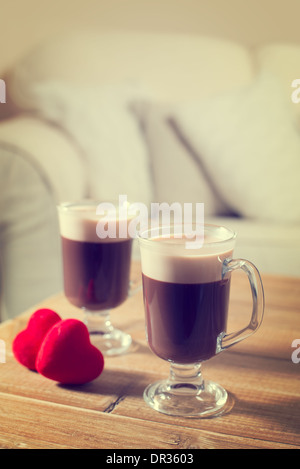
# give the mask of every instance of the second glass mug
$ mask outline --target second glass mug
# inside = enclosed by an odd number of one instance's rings
[[[130,289],[130,272],[132,245],[133,240],[128,236],[121,239],[117,236],[100,239],[97,233],[97,227],[100,221],[97,211],[100,201],[86,200],[70,203],[63,203],[58,206],[58,211],[62,248],[64,287],[65,294],[70,303],[82,309],[84,313],[84,321],[89,331],[92,343],[99,348],[104,355],[118,355],[126,352],[132,343],[131,335],[115,328],[112,324],[110,318],[110,310],[120,305],[136,290]],[[117,204],[114,200],[105,204],[112,206],[112,221],[116,221],[116,233],[118,233],[119,223],[125,221],[127,227],[127,219],[120,219],[116,210]]]
[[[187,248],[187,237],[190,233],[183,233],[179,236],[162,236],[162,227],[146,230],[139,234],[143,285],[143,292],[147,338],[149,346],[156,355],[170,363],[170,373],[168,378],[151,384],[144,390],[144,399],[149,406],[156,410],[169,415],[189,417],[207,417],[220,415],[225,410],[228,397],[226,390],[219,384],[202,379],[201,364],[254,333],[262,323],[264,308],[264,295],[262,282],[258,271],[252,263],[246,260],[232,258],[236,238],[236,234],[227,228],[213,225],[204,225],[204,239],[203,246],[198,248]],[[230,289],[231,273],[238,269],[244,271],[248,277],[252,294],[253,306],[249,324],[241,330],[231,333],[226,333]],[[174,227],[163,226],[163,230],[170,234],[175,231]]]

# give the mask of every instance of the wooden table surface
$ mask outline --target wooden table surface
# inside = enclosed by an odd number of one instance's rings
[[[174,450],[206,448],[263,449],[281,449],[300,448],[300,363],[292,362],[292,353],[300,359],[300,352],[291,346],[293,341],[300,338],[300,279],[269,276],[262,276],[265,290],[266,307],[263,324],[256,334],[227,351],[215,357],[203,365],[203,377],[216,381],[227,389],[230,399],[230,408],[221,416],[208,419],[192,419],[172,417],[156,412],[146,405],[143,399],[144,388],[150,383],[168,375],[170,365],[154,355],[148,348],[145,336],[142,296],[141,291],[111,314],[112,322],[132,334],[133,348],[124,356],[105,358],[105,370],[95,381],[82,386],[63,386],[23,367],[15,361],[11,351],[11,343],[17,332],[24,328],[31,313],[40,306],[55,309],[63,318],[70,317],[81,318],[81,312],[69,304],[62,294],[49,298],[15,319],[0,325],[0,342],[5,344],[6,356],[5,363],[0,363],[0,448],[21,448],[44,449],[82,448]],[[247,280],[238,273],[234,273],[232,283],[229,330],[233,330],[247,322],[251,301]],[[134,265],[133,272],[139,267]]]

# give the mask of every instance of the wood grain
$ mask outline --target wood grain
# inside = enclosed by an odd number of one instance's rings
[[[268,276],[263,276],[266,302],[264,321],[257,333],[226,352],[203,364],[203,376],[223,384],[230,396],[227,410],[221,417],[209,419],[189,419],[170,417],[156,412],[148,407],[143,400],[143,390],[151,382],[167,376],[170,365],[154,356],[148,347],[145,336],[142,292],[137,294],[112,313],[112,319],[115,324],[132,334],[133,344],[130,352],[120,357],[106,358],[104,373],[94,381],[82,386],[62,386],[26,369],[17,363],[11,352],[11,343],[17,332],[24,328],[31,313],[39,307],[53,308],[63,317],[82,318],[82,313],[67,302],[63,294],[55,295],[13,320],[0,324],[0,338],[6,342],[6,363],[0,363],[0,448],[47,448],[166,449],[227,448],[244,449],[264,448],[281,449],[300,448],[300,364],[293,363],[291,359],[293,339],[300,338],[300,279]],[[237,328],[246,322],[250,314],[251,302],[249,288],[243,277],[237,275],[232,283],[229,327]]]

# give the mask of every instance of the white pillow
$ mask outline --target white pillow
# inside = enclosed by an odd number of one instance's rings
[[[218,195],[211,186],[210,181],[203,172],[201,161],[195,157],[182,139],[175,133],[168,119],[170,108],[169,104],[153,102],[148,102],[135,103],[134,107],[134,111],[141,124],[150,156],[152,169],[154,189],[154,199],[159,202],[166,202],[170,204],[174,202],[194,204],[198,202],[203,202],[205,206],[205,215],[216,215],[228,213],[227,207],[223,204]]]
[[[104,199],[118,198],[119,194],[126,194],[129,201],[149,203],[152,197],[152,183],[149,170],[147,150],[144,143],[137,123],[129,108],[130,99],[134,96],[136,90],[121,86],[82,86],[50,81],[33,85],[30,91],[31,99],[30,108],[44,118],[64,129],[78,145],[86,162],[89,182],[89,195],[95,198]],[[72,167],[70,173],[68,177],[72,177]]]
[[[199,102],[182,105],[173,112],[174,121],[178,131],[181,132],[195,150],[226,202],[241,215],[258,219],[300,222],[300,192],[299,187],[300,165],[300,136],[296,128],[290,106],[281,86],[274,76],[264,72],[249,86]]]

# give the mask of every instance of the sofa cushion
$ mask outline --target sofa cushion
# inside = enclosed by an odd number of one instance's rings
[[[300,277],[300,224],[293,226],[286,224],[261,220],[256,220],[234,217],[207,217],[205,222],[225,226],[237,233],[236,245],[234,250],[233,257],[238,258],[247,259],[254,263],[258,270],[263,274],[282,275]]]
[[[40,44],[17,63],[7,76],[8,99],[18,109],[35,113],[54,122],[70,134],[81,150],[86,159],[89,179],[90,195],[94,197],[108,197],[125,191],[131,199],[146,202],[153,196],[146,151],[136,125],[126,108],[128,101],[136,96],[135,88],[141,89],[145,96],[161,101],[180,101],[190,97],[203,97],[247,83],[251,80],[253,72],[252,59],[246,48],[233,42],[216,38],[178,34],[135,32],[106,32],[102,33],[83,31],[56,37]]]
[[[73,33],[60,34],[40,43],[19,60],[7,76],[7,89],[14,102],[23,109],[30,109],[32,102],[31,91],[37,83],[57,81],[87,86],[97,86],[110,84],[143,85],[151,92],[156,99],[165,101],[182,100],[189,98],[198,98],[224,90],[232,89],[248,82],[253,77],[253,66],[252,57],[247,48],[230,40],[214,37],[173,33],[110,31],[102,32],[81,30]]]
[[[258,219],[294,222],[300,222],[300,196],[299,185],[300,163],[300,135],[295,126],[289,103],[277,78],[266,72],[262,72],[250,85],[228,93],[224,93],[206,100],[183,104],[177,107],[173,114],[176,128],[191,145],[225,200],[229,206],[243,216]]]
[[[130,200],[149,203],[152,196],[152,183],[149,170],[148,154],[137,123],[129,108],[129,102],[136,92],[135,88],[119,86],[82,86],[57,82],[48,82],[35,85],[32,89],[31,106],[39,116],[54,124],[65,132],[76,145],[81,156],[88,180],[88,196],[98,199],[116,199],[121,194],[126,194]]]
[[[166,104],[150,102],[136,102],[133,107],[134,112],[141,125],[146,143],[149,150],[154,186],[154,200],[160,202],[166,202],[170,204],[177,201],[181,204],[190,203],[204,202],[205,206],[205,215],[211,215],[224,214],[228,213],[228,209],[219,196],[218,191],[212,186],[211,181],[206,174],[199,158],[195,158],[191,150],[179,136],[175,134],[170,122],[168,120],[170,110],[170,106]]]

